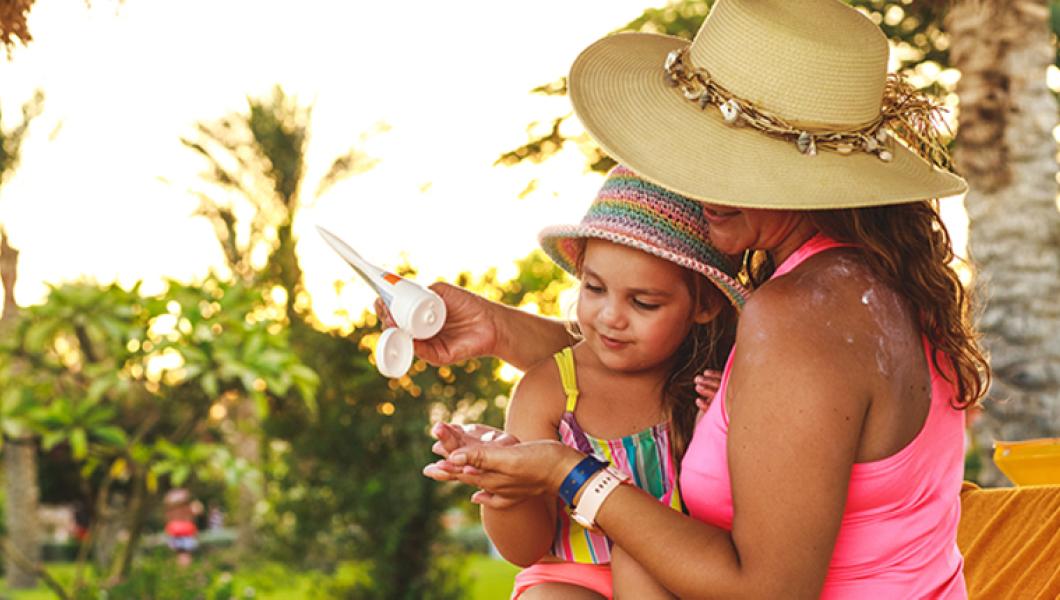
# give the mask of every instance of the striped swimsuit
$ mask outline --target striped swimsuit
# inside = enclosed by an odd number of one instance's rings
[[[566,348],[553,356],[559,368],[566,399],[566,408],[558,427],[560,438],[564,444],[611,463],[617,469],[631,476],[633,483],[676,511],[682,511],[683,507],[677,483],[677,467],[671,454],[669,425],[665,422],[621,438],[610,440],[593,437],[582,430],[574,416],[579,393],[576,380],[573,352],[571,348]],[[570,518],[568,507],[558,499],[559,510],[552,550],[554,556],[570,562],[595,564],[609,564],[611,541],[604,535],[586,530]]]

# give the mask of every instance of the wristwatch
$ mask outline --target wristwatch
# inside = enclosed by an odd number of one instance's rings
[[[573,508],[575,495],[592,476],[609,465],[609,463],[601,460],[589,454],[583,458],[568,474],[562,483],[558,493],[568,506]]]
[[[586,483],[585,488],[575,508],[571,513],[571,517],[582,527],[596,533],[600,532],[595,522],[596,516],[605,499],[621,484],[629,482],[630,476],[610,465],[599,471]]]

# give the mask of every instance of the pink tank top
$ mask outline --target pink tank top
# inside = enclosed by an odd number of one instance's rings
[[[955,543],[960,510],[959,493],[963,477],[964,415],[950,406],[957,389],[937,372],[931,359],[932,349],[925,339],[925,351],[931,371],[932,394],[930,411],[921,430],[910,443],[891,457],[852,466],[845,510],[821,598],[966,598],[962,557]],[[681,465],[680,484],[687,508],[693,517],[726,530],[732,530],[733,505],[727,455],[728,417],[723,403],[732,365],[731,353],[716,397],[697,426]],[[782,276],[818,252],[845,245],[819,235],[806,242],[779,267],[773,277]],[[947,368],[949,360],[938,361]]]

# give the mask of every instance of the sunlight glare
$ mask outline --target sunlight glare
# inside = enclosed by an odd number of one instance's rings
[[[498,377],[503,381],[510,383],[514,382],[523,375],[523,371],[512,365],[507,363],[503,363],[498,371]]]

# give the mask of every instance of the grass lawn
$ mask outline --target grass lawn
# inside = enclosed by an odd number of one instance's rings
[[[38,583],[37,588],[31,590],[9,591],[6,586],[6,581],[0,577],[0,593],[6,594],[2,597],[12,600],[53,600],[57,597],[53,592],[42,583]],[[46,568],[49,574],[62,584],[66,584],[74,579],[75,569],[74,563],[49,563]]]
[[[514,575],[518,572],[519,568],[501,559],[495,559],[485,555],[475,555],[470,558],[467,573],[469,579],[471,583],[470,598],[474,600],[501,600],[509,598],[511,593]]]
[[[469,598],[473,600],[502,600],[508,598],[511,591],[513,578],[518,568],[506,562],[483,555],[474,555],[469,558],[466,573],[471,586]],[[257,588],[256,600],[297,600],[306,598],[314,583],[314,578],[307,574],[286,581],[286,585],[264,586],[269,589]],[[15,592],[7,590],[4,580],[0,579],[0,594],[10,600],[54,600],[55,596],[46,586],[40,583],[36,589]],[[65,584],[73,579],[74,571],[74,564],[49,564],[47,568],[54,578]],[[235,576],[237,592],[241,583],[260,580],[261,575],[257,574],[249,576],[238,573]]]

